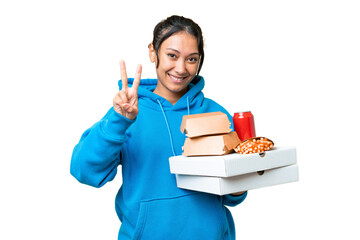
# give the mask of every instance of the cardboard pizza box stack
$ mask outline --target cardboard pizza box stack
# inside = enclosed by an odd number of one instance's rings
[[[169,158],[170,169],[171,173],[176,174],[177,186],[180,188],[222,195],[286,183],[298,181],[298,170],[296,152],[296,147],[275,147],[269,151],[261,153],[247,154],[239,154],[232,150],[241,142],[236,133],[230,129],[230,122],[225,114],[221,112],[215,112],[209,113],[189,115],[184,116],[180,130],[187,135],[183,148],[183,154]]]

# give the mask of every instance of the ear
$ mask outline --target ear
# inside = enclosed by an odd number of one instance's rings
[[[151,62],[154,63],[156,60],[156,53],[152,43],[151,43],[148,45],[149,49],[149,57]]]

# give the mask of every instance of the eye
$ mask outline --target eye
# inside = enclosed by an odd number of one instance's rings
[[[170,58],[176,58],[176,56],[177,55],[171,53],[167,54]]]
[[[198,61],[198,58],[194,57],[190,57],[189,59],[188,57],[188,61],[193,62],[194,63]]]

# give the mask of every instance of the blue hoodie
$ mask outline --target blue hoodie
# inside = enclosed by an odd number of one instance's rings
[[[151,240],[164,239],[186,239],[196,240],[235,239],[235,231],[233,219],[229,210],[223,205],[234,206],[242,202],[248,193],[236,197],[229,195],[221,196],[205,193],[186,190],[177,188],[175,175],[170,173],[169,164],[169,157],[182,154],[182,149],[185,139],[185,135],[179,131],[183,115],[210,112],[221,111],[227,114],[232,124],[232,118],[224,108],[212,100],[205,98],[202,92],[205,80],[201,77],[196,77],[189,85],[188,92],[173,105],[165,99],[153,93],[157,83],[157,79],[142,79],[138,89],[139,107],[139,113],[135,120],[130,120],[117,113],[112,107],[103,118],[83,133],[79,143],[74,147],[70,169],[71,173],[79,182],[99,188],[116,176],[118,164],[122,164],[122,171],[123,183],[116,196],[115,206],[118,217],[122,223],[119,232],[118,239],[147,239]],[[128,79],[129,86],[132,86],[133,79]],[[120,90],[122,85],[119,80]]]

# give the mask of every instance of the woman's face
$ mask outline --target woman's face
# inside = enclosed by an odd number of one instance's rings
[[[192,35],[186,32],[178,32],[169,37],[160,45],[158,53],[159,60],[159,64],[156,69],[158,80],[158,84],[155,92],[159,95],[164,97],[169,96],[181,96],[186,93],[188,84],[191,82],[196,75],[199,64],[199,53],[197,39]],[[151,44],[150,47],[150,59],[157,64],[156,54]]]

